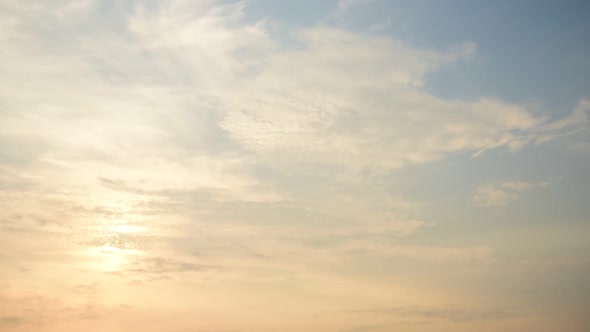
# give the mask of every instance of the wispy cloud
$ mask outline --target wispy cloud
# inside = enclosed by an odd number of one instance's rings
[[[455,306],[450,306],[437,308],[414,306],[416,307],[409,306],[405,307],[384,308],[363,310],[350,311],[350,313],[388,315],[403,317],[437,319],[461,322],[477,321],[500,320],[509,319],[522,314],[513,311],[498,309],[488,309],[480,310],[473,308],[463,308]]]
[[[509,205],[520,198],[522,194],[535,188],[548,186],[551,182],[534,183],[519,181],[509,181],[498,184],[488,183],[481,184],[477,189],[477,193],[473,196],[473,203],[476,205],[486,207],[497,207]]]

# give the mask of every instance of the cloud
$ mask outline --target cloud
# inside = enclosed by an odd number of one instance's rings
[[[473,204],[484,207],[499,207],[508,205],[519,199],[522,193],[526,192],[539,187],[544,187],[550,184],[550,182],[534,183],[519,181],[509,181],[498,184],[488,183],[481,184],[477,189],[477,193],[473,196]]]
[[[530,183],[521,181],[514,181],[512,182],[505,182],[501,184],[501,187],[507,189],[514,191],[520,192],[530,190],[534,185]]]
[[[579,127],[588,124],[588,112],[590,112],[590,100],[582,99],[578,103],[572,112],[564,118],[548,123],[540,128],[540,132],[546,132]]]
[[[5,167],[13,174],[12,181],[42,180],[42,187],[9,193],[10,209],[29,208],[31,214],[48,221],[41,229],[33,222],[22,223],[19,229],[56,238],[67,236],[95,255],[88,259],[107,259],[108,253],[95,251],[103,247],[115,251],[148,251],[162,244],[184,254],[196,251],[208,259],[222,257],[232,262],[245,256],[250,260],[239,264],[256,265],[261,259],[284,261],[285,257],[317,257],[317,262],[368,256],[436,262],[487,262],[493,254],[488,247],[405,245],[382,241],[386,238],[408,237],[434,226],[433,222],[421,219],[418,205],[385,189],[378,177],[402,168],[439,160],[452,154],[506,147],[525,138],[540,122],[526,108],[491,97],[470,101],[440,99],[424,90],[427,75],[446,66],[467,61],[476,55],[477,45],[468,41],[440,50],[418,48],[402,41],[323,25],[291,30],[285,38],[277,38],[265,21],[245,21],[243,4],[173,1],[148,5],[137,3],[112,7],[113,11],[100,16],[95,2],[73,7],[65,3],[58,11],[40,3],[35,11],[14,5],[8,12],[17,22],[1,34],[5,41],[14,40],[0,65],[8,72],[1,91],[4,107],[0,113],[0,128],[7,143]],[[162,262],[133,267],[154,274],[179,273],[183,264],[216,265],[209,261],[183,261],[172,255]],[[71,18],[77,15],[97,15],[102,28]],[[31,23],[43,17],[47,30],[38,29]],[[119,231],[125,227],[140,227],[146,231],[132,233]],[[59,36],[51,46],[44,42],[47,33]],[[16,89],[8,81],[25,81],[31,83]],[[28,80],[30,73],[36,73],[37,79]]]
[[[350,311],[350,313],[376,314],[389,315],[401,317],[437,319],[459,322],[481,321],[500,320],[505,320],[521,315],[517,312],[498,309],[490,309],[480,310],[469,308],[465,308],[453,306],[441,307],[433,307],[408,306],[404,307],[399,307],[376,309],[360,310]]]
[[[197,216],[209,224],[222,221],[233,227],[242,223],[279,225],[271,233],[278,238],[295,230],[310,235],[310,225],[323,236],[339,239],[358,237],[364,241],[382,236],[409,236],[433,226],[433,222],[421,219],[419,209],[408,207],[412,203],[385,189],[379,178],[402,168],[435,161],[454,154],[479,152],[503,147],[515,152],[539,132],[550,133],[577,125],[584,119],[585,105],[582,101],[572,118],[550,122],[535,116],[523,106],[488,97],[469,101],[446,99],[431,95],[424,87],[428,75],[448,65],[462,63],[476,56],[477,46],[468,41],[442,49],[423,49],[389,37],[364,34],[326,25],[292,29],[285,38],[277,38],[266,21],[245,21],[244,4],[174,1],[148,5],[136,3],[112,7],[114,11],[98,16],[96,3],[90,1],[79,5],[63,2],[57,11],[45,4],[8,6],[3,15],[10,22],[0,38],[13,46],[1,55],[5,78],[1,81],[3,106],[0,115],[2,172],[0,185],[11,190],[5,197],[10,209],[27,208],[46,227],[55,224],[54,235],[87,232],[78,221],[96,218],[91,227],[100,227],[105,220],[143,220],[150,215],[202,226],[193,220]],[[386,246],[368,241],[348,248],[391,256],[438,260],[486,260],[489,253],[481,248],[454,251],[453,247]],[[481,186],[473,201],[486,206],[509,204],[528,188],[524,182]],[[110,244],[121,249],[142,248],[146,242],[159,241],[145,234],[98,234],[92,230],[81,243],[88,246]],[[81,15],[95,15],[104,26],[87,25],[84,20],[68,20]],[[30,218],[19,227],[38,232]],[[41,19],[47,24],[44,30],[31,23]],[[57,36],[49,46],[47,34]],[[11,82],[30,82],[16,88]]]
[[[468,247],[464,248],[458,247],[442,247],[426,246],[386,244],[378,244],[371,242],[354,241],[336,249],[339,254],[346,255],[364,255],[378,257],[390,257],[405,258],[429,261],[440,262],[480,263],[490,262],[492,258],[493,249],[485,247]]]
[[[281,261],[288,257],[288,262],[311,264],[318,266],[328,263],[338,265],[369,259],[375,259],[383,261],[407,260],[430,263],[453,264],[486,264],[493,261],[493,252],[491,248],[482,246],[477,247],[412,245],[395,243],[389,243],[359,234],[354,236],[342,238],[325,233],[309,240],[302,236],[290,236],[285,234],[275,237],[260,237],[249,239],[243,236],[239,240],[243,247],[247,248],[246,252],[254,252],[267,259]]]
[[[94,1],[77,6],[64,2],[57,14],[41,3],[32,12],[25,6],[9,6],[7,13],[15,22],[2,36],[14,46],[2,55],[2,66],[7,72],[3,90],[4,111],[0,112],[4,144],[0,156],[19,176],[26,172],[63,182],[73,178],[93,181],[92,176],[111,179],[125,179],[126,184],[142,183],[141,188],[225,191],[230,199],[263,201],[285,199],[290,193],[273,191],[256,173],[259,166],[284,174],[296,173],[299,167],[313,165],[311,172],[330,167],[337,170],[330,175],[346,182],[363,171],[381,174],[404,167],[435,161],[455,153],[478,152],[504,146],[514,152],[526,144],[544,120],[535,117],[524,107],[488,97],[473,101],[449,100],[433,96],[423,89],[427,75],[450,64],[469,60],[476,52],[476,44],[467,41],[443,50],[420,49],[398,40],[348,31],[334,26],[318,26],[292,30],[286,39],[275,38],[265,21],[246,22],[243,4],[172,1],[151,6],[136,4],[115,7],[113,13],[97,19],[114,22],[99,29],[62,18],[73,12],[91,13],[97,10]],[[48,30],[38,30],[31,23],[43,15]],[[47,31],[64,38],[54,39],[52,46],[45,43]],[[17,90],[8,81],[31,81]],[[543,123],[549,131],[566,125]],[[39,73],[34,81],[26,79],[30,72]],[[26,164],[26,170],[9,165]]]
[[[571,113],[564,117],[548,123],[538,128],[533,135],[536,144],[542,144],[559,138],[563,138],[583,133],[588,131],[588,113],[590,110],[590,101],[582,98]],[[577,139],[571,144],[573,149],[579,149],[579,145],[587,144],[587,141]]]
[[[171,254],[167,256],[130,255],[126,261],[126,267],[104,272],[109,275],[114,275],[124,280],[130,285],[140,286],[146,283],[163,280],[171,280],[180,281],[188,278],[195,281],[210,278],[212,274],[217,278],[227,277],[228,272],[235,269],[235,267],[217,264],[208,257],[204,257],[188,256],[181,259],[172,256],[179,256]],[[116,255],[122,255],[119,253],[113,253]]]
[[[22,317],[16,316],[3,316],[1,317],[0,318],[0,323],[6,325],[19,325],[24,323],[24,319]]]
[[[369,166],[379,170],[388,170],[437,160],[453,153],[494,148],[504,146],[509,147],[526,136],[540,122],[524,108],[492,99],[483,99],[473,102],[440,99],[421,90],[425,75],[447,64],[468,58],[474,51],[473,43],[466,43],[446,52],[436,52],[417,49],[398,41],[381,37],[367,36],[331,28],[321,27],[302,31],[295,35],[301,46],[297,49],[271,54],[258,73],[226,98],[219,99],[231,102],[225,105],[221,125],[243,147],[263,157],[266,163],[278,160],[295,163],[304,162],[338,165],[354,170]],[[294,73],[290,68],[302,68]]]
[[[63,307],[59,300],[29,292],[22,292],[18,294],[8,292],[8,287],[4,287],[4,289],[0,294],[0,329],[15,330],[19,332],[21,328],[27,330],[37,330],[46,323],[65,318],[61,311]]]
[[[427,266],[480,267],[495,260],[493,248],[474,242],[428,243],[433,227],[444,227],[444,217],[428,217],[430,204],[408,198],[392,179],[400,170],[458,155],[471,155],[502,148],[513,153],[586,127],[588,102],[582,100],[571,115],[553,120],[537,116],[525,106],[491,96],[462,100],[434,96],[427,88],[429,75],[450,66],[459,66],[479,56],[476,42],[466,41],[438,49],[420,47],[394,38],[344,29],[335,22],[277,32],[271,18],[260,21],[246,16],[248,2],[208,1],[61,1],[0,3],[0,42],[7,46],[0,55],[0,246],[3,263],[0,273],[18,284],[15,289],[24,294],[40,280],[48,280],[47,291],[64,297],[49,298],[0,295],[1,326],[45,324],[63,332],[72,321],[102,318],[89,324],[98,330],[114,330],[122,320],[107,319],[120,300],[135,302],[144,308],[196,307],[190,295],[199,286],[203,308],[233,308],[242,305],[258,310],[266,300],[274,310],[277,299],[270,289],[298,293],[288,301],[298,304],[315,302],[305,292],[342,279],[359,288],[335,287],[312,306],[328,305],[322,301],[340,302],[340,295],[359,299],[386,292],[372,288],[391,263],[420,266],[406,273],[414,276]],[[391,315],[459,321],[500,319],[510,314],[502,311],[449,307],[398,307],[383,310]],[[484,206],[502,206],[543,184],[517,181],[481,184],[473,203]],[[185,318],[166,316],[168,308],[156,311],[163,321],[180,322]],[[147,293],[138,294],[141,284],[162,282]],[[143,303],[144,296],[169,296],[169,300]],[[350,9],[363,1],[340,1],[340,6]],[[63,285],[79,285],[68,295]],[[290,318],[300,314],[275,308]],[[357,331],[379,328],[370,325],[358,326]],[[104,284],[92,284],[88,278],[100,279]]]
[[[383,326],[375,325],[360,325],[362,326],[358,326],[350,328],[340,331],[341,332],[365,332],[379,330],[383,328]]]

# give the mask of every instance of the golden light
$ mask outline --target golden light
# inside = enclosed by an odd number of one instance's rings
[[[109,230],[112,232],[122,234],[131,234],[143,232],[145,231],[145,227],[123,224],[117,224],[109,227]]]

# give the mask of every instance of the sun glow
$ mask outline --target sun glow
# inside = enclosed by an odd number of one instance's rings
[[[125,270],[125,266],[129,265],[131,260],[135,256],[140,255],[140,251],[133,249],[123,249],[108,245],[100,247],[94,248],[90,250],[90,255],[93,259],[92,266],[99,270],[107,272],[115,272]]]
[[[91,262],[92,269],[108,272],[117,272],[125,270],[132,262],[134,258],[142,253],[140,234],[148,230],[144,227],[136,225],[124,220],[110,221],[112,220],[104,220],[95,226],[94,235],[95,239],[92,246],[88,250]]]
[[[140,226],[121,224],[117,224],[109,227],[109,230],[116,233],[125,234],[131,234],[143,232],[145,231],[145,228]]]

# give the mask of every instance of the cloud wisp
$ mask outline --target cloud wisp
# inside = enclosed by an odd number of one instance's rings
[[[519,181],[509,181],[498,184],[488,183],[481,184],[477,189],[477,193],[473,196],[473,203],[478,206],[487,207],[497,207],[506,206],[518,200],[522,194],[536,188],[549,186],[550,182],[534,183]]]

